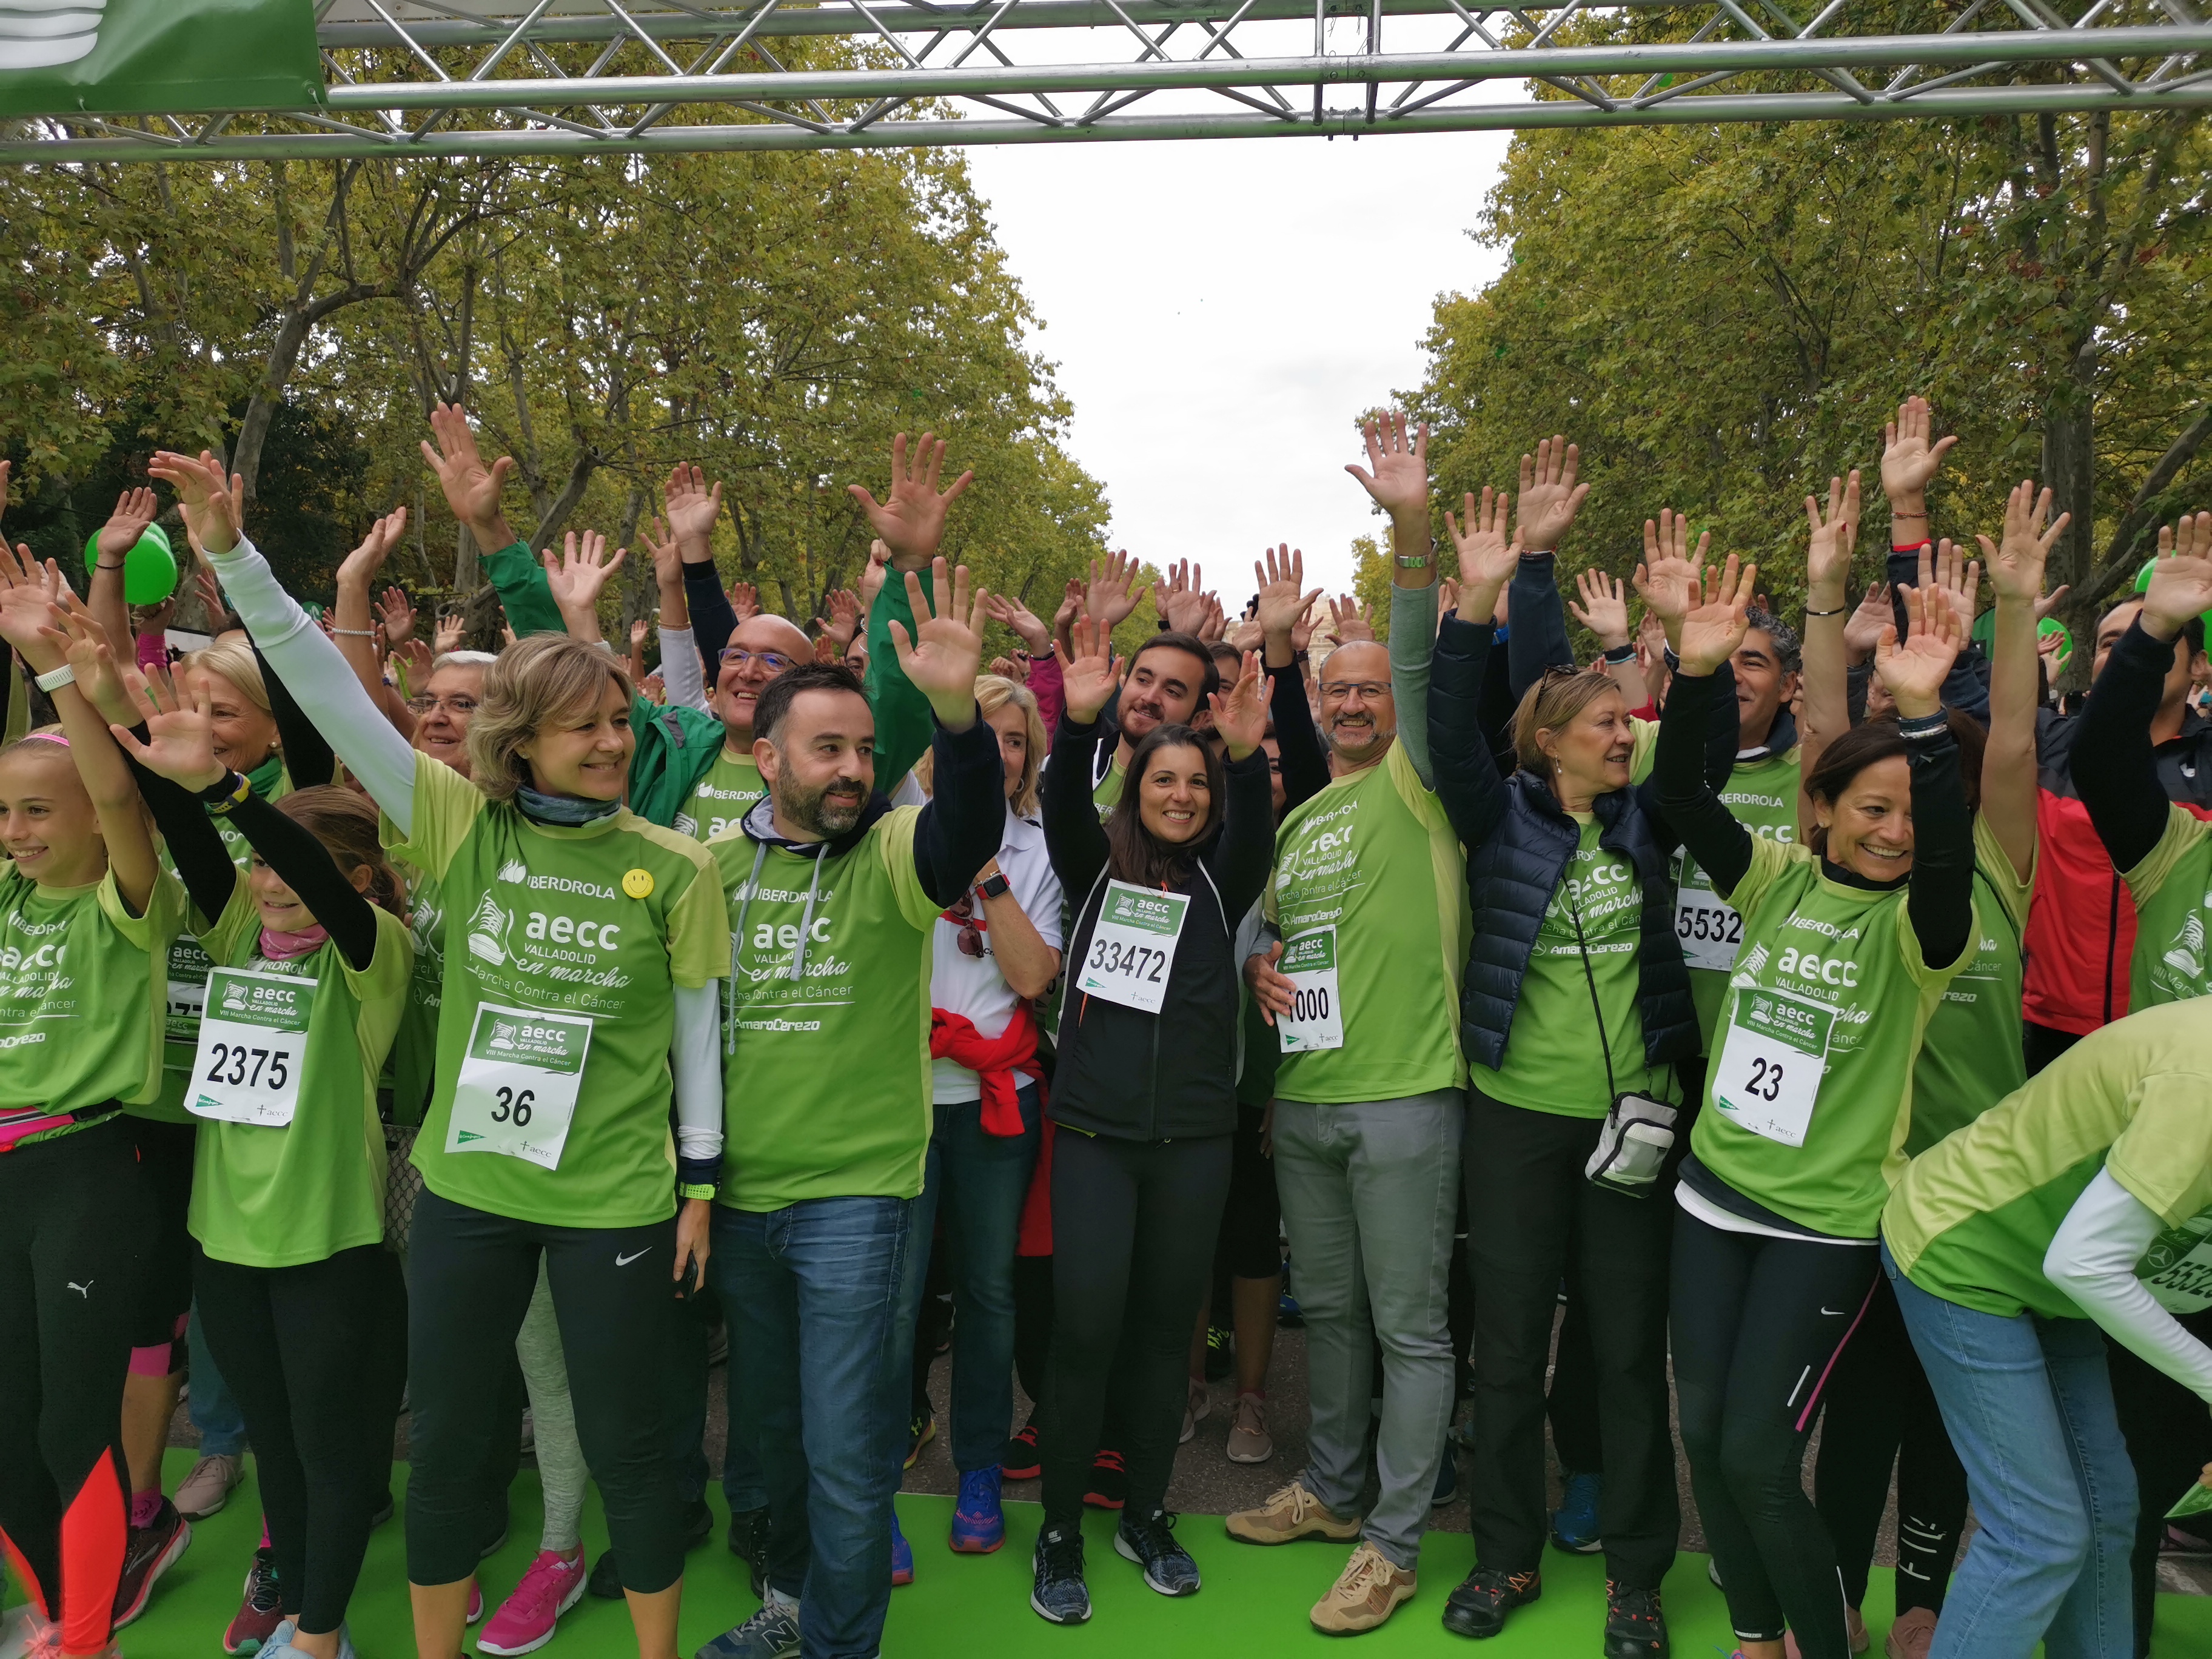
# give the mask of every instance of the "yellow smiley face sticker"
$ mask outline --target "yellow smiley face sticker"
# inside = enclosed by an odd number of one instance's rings
[[[641,900],[650,896],[654,889],[654,879],[651,872],[642,868],[633,868],[627,872],[621,881],[623,893],[633,898]]]

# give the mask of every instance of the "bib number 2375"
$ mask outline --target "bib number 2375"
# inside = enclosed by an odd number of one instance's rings
[[[285,1127],[292,1121],[297,1106],[301,1074],[318,983],[315,979],[218,968],[210,971],[187,1102],[188,1109],[199,1117],[263,1127]]]
[[[484,1005],[479,1006],[456,1085],[446,1146],[448,1152],[483,1152],[517,1158],[550,1170],[557,1167],[573,1117],[593,1026],[588,1018]]]
[[[1158,1012],[1162,1006],[1189,901],[1188,896],[1109,881],[1076,983],[1077,991],[1149,1012]]]

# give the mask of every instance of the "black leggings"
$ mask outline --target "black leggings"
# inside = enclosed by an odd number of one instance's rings
[[[1918,1607],[1940,1614],[1964,1528],[1968,1497],[1966,1476],[1886,1275],[1877,1273],[1865,1317],[1835,1368],[1824,1407],[1815,1487],[1817,1508],[1834,1541],[1847,1603],[1863,1606],[1874,1550],[1895,1464],[1899,1516],[1895,1607],[1899,1613]]]
[[[139,1285],[132,1334],[133,1348],[152,1348],[167,1343],[173,1349],[167,1372],[173,1376],[185,1369],[185,1330],[193,1293],[193,1245],[186,1227],[196,1154],[197,1121],[180,1124],[126,1115],[149,1197],[155,1228]]]
[[[676,1480],[664,1419],[665,1377],[673,1361],[675,1218],[629,1229],[558,1227],[504,1218],[451,1202],[426,1189],[418,1200],[410,1245],[410,1361],[412,1462],[407,1498],[408,1577],[422,1585],[453,1583],[473,1574],[482,1550],[502,1531],[507,1492],[487,1481],[487,1449],[514,1427],[501,1413],[499,1380],[508,1370],[543,1255],[556,1309],[580,1446],[601,1494],[624,1589],[651,1595],[674,1584],[682,1573],[684,1543]]]
[[[1163,1506],[1187,1400],[1188,1356],[1193,1327],[1204,1295],[1229,1181],[1232,1153],[1230,1135],[1147,1144],[1062,1130],[1055,1139],[1053,1173],[1054,1318],[1050,1363],[1049,1415],[1042,1439],[1046,1524],[1076,1522],[1100,1438],[1110,1376],[1128,1480],[1127,1515],[1142,1516]]]
[[[1212,1323],[1226,1328],[1231,1322],[1229,1279],[1262,1279],[1279,1274],[1282,1267],[1280,1212],[1273,1160],[1261,1151],[1266,1109],[1239,1103],[1233,1146],[1231,1176],[1216,1246]]]
[[[362,1561],[392,1443],[392,1419],[379,1413],[375,1346],[389,1279],[398,1276],[398,1261],[378,1243],[347,1249],[320,1262],[263,1269],[215,1260],[195,1247],[195,1290],[209,1348],[237,1399],[256,1459],[259,1491],[286,1613],[309,1636],[335,1632],[343,1621]]]
[[[1803,1452],[1820,1400],[1844,1346],[1863,1317],[1877,1269],[1875,1249],[1722,1231],[1682,1211],[1677,1214],[1672,1265],[1671,1340],[1682,1443],[1691,1466],[1692,1489],[1739,1639],[1780,1640],[1786,1627],[1796,1633],[1802,1659],[1849,1659],[1844,1601],[1831,1535],[1802,1486]]]
[[[120,1117],[0,1155],[0,1542],[31,1601],[63,1626],[64,1651],[87,1653],[104,1650],[126,1544],[130,1480],[119,1439],[123,1390],[153,1219],[129,1124]]]

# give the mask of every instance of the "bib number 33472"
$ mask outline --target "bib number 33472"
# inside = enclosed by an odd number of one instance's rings
[[[1824,1073],[1835,1011],[1817,1004],[1759,989],[1739,990],[1713,1084],[1713,1103],[1730,1119],[1762,1137],[1794,1147],[1802,1146]]]
[[[483,1004],[478,1007],[455,1088],[445,1150],[450,1152],[489,1152],[520,1158],[550,1170],[557,1167],[573,1118],[592,1030],[589,1018]]]
[[[1162,1006],[1189,902],[1188,896],[1109,880],[1076,982],[1077,991],[1149,1012],[1158,1012]]]
[[[292,1121],[297,1106],[301,1073],[318,985],[316,979],[218,968],[210,970],[187,1103],[190,1111],[199,1117],[263,1127],[286,1127]]]

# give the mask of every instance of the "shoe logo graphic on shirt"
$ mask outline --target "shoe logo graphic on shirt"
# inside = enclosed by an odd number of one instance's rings
[[[615,1259],[617,1267],[623,1267],[649,1253],[651,1247],[643,1249],[627,1256],[618,1254]]]
[[[82,1297],[88,1300],[88,1291],[94,1281],[87,1281],[82,1285],[72,1282],[68,1283],[67,1288],[76,1292]]]

